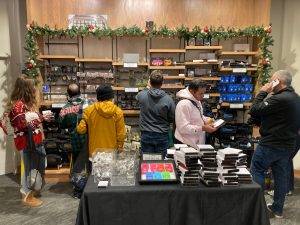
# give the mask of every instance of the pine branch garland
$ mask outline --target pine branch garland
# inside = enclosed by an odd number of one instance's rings
[[[69,29],[65,29],[51,28],[47,25],[43,26],[39,26],[33,22],[27,25],[28,32],[25,37],[25,42],[26,44],[25,49],[27,53],[24,67],[24,73],[28,75],[31,78],[37,79],[38,75],[39,75],[42,64],[38,59],[39,51],[36,38],[42,35],[52,38],[64,38],[68,37],[73,38],[79,36],[91,36],[99,38],[106,37],[112,37],[135,36],[150,38],[153,37],[184,38],[186,41],[193,37],[207,39],[207,38],[228,39],[238,37],[255,37],[262,38],[262,41],[259,45],[261,52],[259,56],[258,76],[259,80],[262,84],[266,83],[270,77],[272,54],[268,47],[272,46],[274,41],[271,35],[271,26],[266,27],[260,26],[252,26],[242,29],[231,27],[225,28],[221,26],[220,27],[206,26],[202,28],[197,26],[190,30],[189,28],[183,25],[177,28],[173,29],[168,28],[166,25],[161,26],[157,29],[155,24],[152,28],[142,29],[136,25],[129,27],[120,27],[115,29],[94,27],[93,25],[89,25],[78,27],[73,27]]]

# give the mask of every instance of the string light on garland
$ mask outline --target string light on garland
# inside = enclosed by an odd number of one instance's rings
[[[182,26],[174,29],[170,29],[165,25],[156,28],[155,24],[150,28],[141,29],[141,28],[135,25],[130,27],[125,27],[125,26],[114,29],[109,28],[101,28],[91,25],[77,27],[73,27],[66,29],[51,28],[47,25],[43,26],[39,26],[34,22],[26,25],[27,31],[25,38],[25,49],[27,52],[24,71],[29,77],[36,79],[39,74],[42,64],[38,59],[39,51],[36,38],[42,35],[48,36],[51,38],[57,38],[68,37],[73,38],[79,36],[93,36],[99,38],[108,37],[136,36],[149,38],[154,37],[164,37],[173,38],[178,37],[187,40],[194,37],[208,39],[206,38],[227,39],[238,37],[257,37],[263,39],[259,45],[261,51],[259,56],[258,73],[258,79],[263,84],[268,81],[272,67],[271,66],[272,54],[268,47],[273,46],[273,39],[271,35],[272,30],[270,25],[266,27],[260,26],[251,26],[243,29],[231,27],[226,29],[222,26],[216,28],[211,26],[212,27],[204,26],[203,28],[196,26],[192,29],[182,25]]]

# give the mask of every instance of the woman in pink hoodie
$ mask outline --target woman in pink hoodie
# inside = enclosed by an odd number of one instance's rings
[[[203,109],[200,101],[203,99],[204,94],[206,90],[206,86],[204,82],[200,79],[196,79],[191,82],[187,88],[180,91],[175,96],[180,99],[176,107],[175,114],[176,129],[175,132],[175,138],[182,143],[187,144],[195,148],[200,144],[205,144],[205,132],[211,133],[217,130],[209,123],[210,118],[203,116]]]

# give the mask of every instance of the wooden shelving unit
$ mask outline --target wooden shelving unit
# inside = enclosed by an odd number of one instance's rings
[[[184,70],[185,68],[185,66],[149,66],[149,69],[154,70],[156,69],[161,70]]]
[[[50,59],[74,59],[74,61],[77,57],[76,56],[68,55],[40,55],[39,54],[38,59],[47,59],[45,60]]]
[[[232,104],[243,104],[244,107],[251,107],[252,105],[252,103],[251,102],[239,103],[234,103],[224,102],[220,105],[224,107],[229,107],[231,103]]]
[[[160,88],[163,89],[183,89],[186,87],[183,85],[165,85],[164,87],[164,85]]]
[[[220,68],[219,71],[222,72],[232,72],[234,68]],[[255,68],[246,68],[246,71],[256,71],[259,69]]]
[[[112,65],[115,66],[123,66],[124,64],[125,63],[121,61],[119,62],[112,62]],[[145,62],[141,63],[140,61],[138,64],[138,66],[144,67],[148,67],[149,65],[149,63]]]
[[[164,76],[164,80],[185,80],[185,77],[183,76]]]
[[[209,94],[210,97],[219,97],[220,95],[220,93],[207,93],[205,94]]]
[[[188,50],[222,50],[223,48],[223,46],[186,46],[185,49]]]
[[[219,65],[222,63],[220,62],[185,62],[185,65],[188,66],[198,66],[213,65]]]
[[[124,116],[139,116],[140,114],[140,110],[128,110],[124,109],[122,110],[124,114]]]
[[[187,51],[184,49],[149,49],[149,53],[184,53]]]
[[[101,62],[106,63],[104,62],[108,63],[111,63],[112,61],[112,59],[108,59],[94,58],[75,58],[75,62],[96,62],[103,63]]]
[[[59,182],[70,182],[70,168],[60,168],[58,169],[45,169],[45,181],[46,183]]]
[[[218,56],[228,56],[226,55],[231,56],[253,56],[258,55],[258,52],[220,52],[219,51]]]
[[[195,79],[199,79],[207,81],[219,81],[222,79],[219,77],[185,77],[186,82],[187,81],[191,81]]]

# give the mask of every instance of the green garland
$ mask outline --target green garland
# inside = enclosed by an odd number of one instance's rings
[[[103,29],[92,25],[89,25],[77,28],[76,26],[69,29],[63,29],[51,28],[46,25],[44,27],[40,26],[33,22],[27,25],[28,31],[25,38],[26,44],[25,49],[27,52],[24,73],[30,77],[36,79],[40,72],[40,69],[42,65],[38,59],[39,51],[36,38],[42,35],[48,36],[51,38],[59,38],[68,37],[73,38],[79,36],[91,36],[99,38],[106,37],[112,37],[135,36],[150,38],[153,37],[164,37],[173,38],[178,37],[187,40],[194,37],[201,38],[207,38],[228,39],[236,37],[255,37],[262,38],[262,41],[259,45],[261,52],[259,56],[258,75],[259,81],[263,84],[267,82],[270,76],[270,73],[272,68],[270,62],[272,59],[272,54],[268,47],[273,46],[273,39],[271,35],[271,27],[256,26],[252,26],[242,29],[230,27],[226,29],[221,26],[216,28],[212,26],[203,28],[196,26],[191,30],[187,27],[182,25],[182,26],[175,29],[169,29],[166,25],[161,26],[157,29],[155,24],[152,28],[147,28],[143,29],[135,25],[130,27],[122,27],[114,29],[108,28]]]

